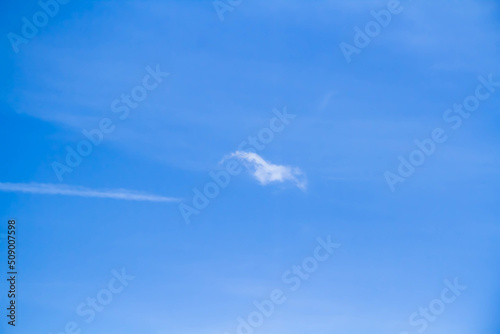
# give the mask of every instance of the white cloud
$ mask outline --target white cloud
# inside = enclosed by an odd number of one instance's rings
[[[106,190],[95,190],[82,187],[52,184],[34,183],[0,183],[0,191],[9,192],[17,192],[39,194],[59,195],[101,198],[119,199],[124,200],[162,202],[174,202],[179,201],[179,199],[148,194],[129,191],[124,189]]]
[[[287,166],[277,165],[265,161],[262,157],[257,154],[252,152],[236,151],[228,156],[228,158],[236,158],[243,162],[250,170],[254,178],[263,185],[273,182],[281,182],[290,181],[294,182],[297,187],[303,190],[305,190],[307,183],[306,177],[299,168]]]

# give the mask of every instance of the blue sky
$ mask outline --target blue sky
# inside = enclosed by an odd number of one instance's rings
[[[253,333],[271,334],[328,333],[363,334],[396,333],[500,333],[500,287],[500,229],[498,222],[500,87],[494,86],[488,97],[455,129],[443,118],[446,111],[474,94],[483,77],[499,82],[500,10],[496,1],[457,1],[401,0],[398,13],[347,62],[340,43],[355,45],[355,26],[364,29],[373,18],[371,11],[387,10],[389,1],[344,1],[250,0],[233,1],[221,20],[212,1],[145,1],[68,1],[15,52],[7,34],[22,35],[23,17],[30,19],[42,9],[37,1],[5,3],[1,14],[3,32],[0,92],[2,96],[0,201],[3,233],[8,219],[15,218],[18,225],[19,292],[17,329],[7,325],[2,313],[1,333],[64,333],[66,324],[74,322],[81,333],[208,334],[238,334],[238,320],[255,311],[254,300],[263,301],[277,288],[285,292],[286,300]],[[384,173],[397,173],[401,155],[406,160],[417,147],[414,141],[428,139],[437,127],[448,135],[413,173],[391,191]],[[328,238],[341,245],[293,292],[283,278],[285,272],[314,254],[319,238]],[[67,146],[74,149],[86,138],[81,132],[96,129],[106,118],[113,127],[80,163],[60,179],[54,171],[54,163],[65,164]],[[134,277],[90,322],[76,312],[78,306],[107,288],[121,268]],[[210,172],[222,172],[231,158],[242,170],[202,210],[193,207],[194,188],[202,191],[211,180]],[[421,308],[429,306],[455,278],[467,288],[424,328],[408,320]],[[269,127],[277,109],[295,116],[262,150],[239,149],[239,144]],[[150,70],[168,72],[122,120],[112,102],[155,82]],[[197,210],[187,225],[180,210],[182,203]],[[8,298],[1,292],[2,310]],[[8,289],[2,278],[1,290]]]

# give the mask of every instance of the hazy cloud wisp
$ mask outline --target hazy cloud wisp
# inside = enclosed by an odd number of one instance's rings
[[[256,153],[240,151],[236,151],[228,156],[227,158],[236,158],[244,163],[250,170],[253,176],[260,184],[265,185],[272,182],[281,182],[290,181],[294,182],[297,187],[302,190],[305,190],[307,185],[307,180],[305,175],[299,168],[295,167],[272,164],[266,161]]]

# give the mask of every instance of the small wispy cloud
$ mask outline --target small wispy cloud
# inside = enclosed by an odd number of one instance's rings
[[[180,200],[176,198],[160,196],[150,194],[131,191],[123,189],[105,190],[96,190],[83,187],[54,184],[34,183],[4,183],[0,182],[0,191],[7,192],[16,192],[38,194],[73,196],[87,197],[116,199],[136,201],[167,202],[176,202]]]
[[[277,165],[267,162],[260,156],[257,153],[241,151],[237,151],[224,158],[235,158],[243,162],[251,172],[253,176],[260,184],[265,185],[272,182],[281,182],[290,181],[294,182],[297,187],[302,190],[305,190],[307,185],[307,179],[303,172],[298,168],[289,166]]]
[[[324,96],[323,97],[321,102],[319,106],[319,111],[323,111],[329,104],[332,97],[338,93],[337,91],[331,90]]]

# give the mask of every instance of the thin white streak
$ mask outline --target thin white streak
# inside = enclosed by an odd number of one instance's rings
[[[126,200],[139,201],[166,202],[175,202],[181,199],[134,192],[123,189],[105,190],[94,190],[83,187],[40,183],[4,183],[0,182],[0,191],[9,192],[17,192],[37,194],[59,195],[68,196],[74,196],[100,198],[106,198]]]

